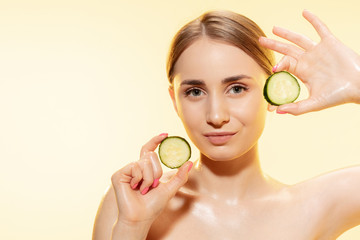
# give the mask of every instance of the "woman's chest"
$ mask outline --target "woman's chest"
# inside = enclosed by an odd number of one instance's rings
[[[154,223],[148,235],[148,240],[157,239],[169,239],[173,240],[178,239],[205,239],[210,240],[215,239],[230,240],[234,239],[259,240],[267,239],[268,240],[286,240],[290,239],[295,240],[321,239],[317,237],[318,218],[316,216],[316,211],[305,211],[303,206],[287,204],[288,203],[277,203],[229,204],[216,204],[207,202],[195,201],[190,201],[177,208],[169,207]]]

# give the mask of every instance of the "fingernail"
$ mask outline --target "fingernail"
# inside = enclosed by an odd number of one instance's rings
[[[144,195],[148,192],[149,188],[150,187],[145,188],[141,193],[143,195]]]
[[[162,133],[158,136],[167,136],[169,134],[167,133]]]
[[[276,110],[276,113],[281,114],[286,114],[287,112],[282,111],[278,110]]]
[[[192,169],[193,165],[193,163],[191,161],[190,164],[188,168],[188,172]]]
[[[159,179],[155,179],[152,185],[153,188],[157,187],[159,184]]]
[[[138,185],[138,183],[134,184],[134,186],[133,184],[132,189],[136,189],[136,188]]]
[[[272,72],[276,72],[277,68],[278,68],[278,64],[277,64],[272,68]]]

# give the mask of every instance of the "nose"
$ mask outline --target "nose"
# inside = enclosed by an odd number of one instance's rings
[[[227,105],[226,100],[220,97],[213,96],[208,99],[207,108],[207,114],[206,119],[207,123],[215,128],[220,128],[225,124],[229,122],[230,118],[229,110]]]

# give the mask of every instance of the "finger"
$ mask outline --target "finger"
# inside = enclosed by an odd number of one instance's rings
[[[149,158],[152,165],[153,171],[153,175],[154,181],[152,187],[154,188],[158,186],[160,177],[162,176],[163,172],[160,162],[156,153],[152,152],[147,153],[148,157]]]
[[[284,113],[288,113],[294,115],[299,115],[310,112],[319,110],[319,104],[317,104],[317,102],[310,98],[309,99],[303,100],[295,103],[285,104],[281,106],[278,107],[277,111]]]
[[[124,169],[119,170],[112,175],[111,180],[112,184],[116,189],[119,186],[122,181],[124,181],[130,183],[131,179],[131,167],[128,166],[128,165],[123,168]],[[126,172],[128,172],[128,174],[126,174],[125,179],[123,179],[122,171],[125,170],[126,168]]]
[[[143,180],[140,187],[140,193],[144,195],[145,194],[149,191],[150,187],[153,183],[154,180],[153,175],[153,170],[152,165],[149,159],[145,159],[143,162],[143,169],[142,174],[143,176],[142,180]]]
[[[136,186],[134,187],[135,184],[141,181],[142,177],[141,171],[140,167],[137,162],[135,162],[127,165],[123,168],[114,173],[111,178],[112,183],[115,187],[119,187],[121,183],[126,183],[130,184],[134,189]]]
[[[317,32],[321,38],[323,38],[329,35],[332,35],[330,31],[326,25],[315,15],[309,11],[308,10],[304,10],[303,12],[303,16],[306,20],[310,22]]]
[[[143,146],[140,153],[140,157],[141,157],[148,152],[153,151],[154,151],[161,142],[161,141],[165,139],[168,135],[167,133],[164,133],[154,137],[144,145]]]
[[[276,68],[276,72],[285,71],[289,71],[290,65],[290,57],[287,56],[283,56],[279,62],[277,63]]]
[[[263,37],[260,37],[259,41],[261,45],[265,47],[275,51],[284,55],[287,55],[293,57],[297,59],[304,51],[298,47],[295,46],[287,43],[285,43],[275,40]]]
[[[190,161],[188,161],[179,168],[177,173],[172,177],[170,181],[163,185],[167,190],[169,195],[169,199],[173,197],[180,188],[181,187],[187,182],[188,178],[188,174],[191,169],[193,165],[194,164]]]
[[[291,73],[296,75],[295,69],[296,71],[297,60],[294,58],[286,55],[281,58],[281,60],[277,63],[276,68],[276,72],[285,71],[287,71]]]
[[[136,162],[135,161],[132,165],[132,170],[131,168],[132,174],[132,178],[130,182],[130,185],[132,189],[136,189],[138,186],[143,177],[143,176],[140,165]]]
[[[276,110],[277,108],[278,107],[270,104],[269,103],[267,108],[269,112],[272,112]]]
[[[316,43],[312,41],[312,40],[305,36],[291,31],[280,27],[274,27],[273,29],[273,33],[276,35],[289,41],[306,50],[313,48],[316,44]]]
[[[139,163],[142,169],[145,169],[144,165],[145,159],[149,160],[152,166],[153,174],[152,172],[154,181],[152,185],[153,188],[158,186],[159,184],[159,180],[162,175],[162,168],[159,160],[156,153],[154,152],[148,152],[144,154],[139,162]]]

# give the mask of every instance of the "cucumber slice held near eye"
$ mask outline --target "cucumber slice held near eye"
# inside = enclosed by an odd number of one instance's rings
[[[269,103],[273,105],[278,106],[285,104],[294,102],[298,97],[300,93],[300,86],[297,79],[293,75],[288,72],[284,71],[280,71],[273,74],[268,77],[265,83],[263,94],[265,98]]]
[[[170,136],[166,138],[160,143],[158,151],[160,159],[163,164],[169,168],[173,168],[172,169],[181,167],[184,163],[190,159],[191,155],[191,148],[189,144],[184,138],[177,136]]]

